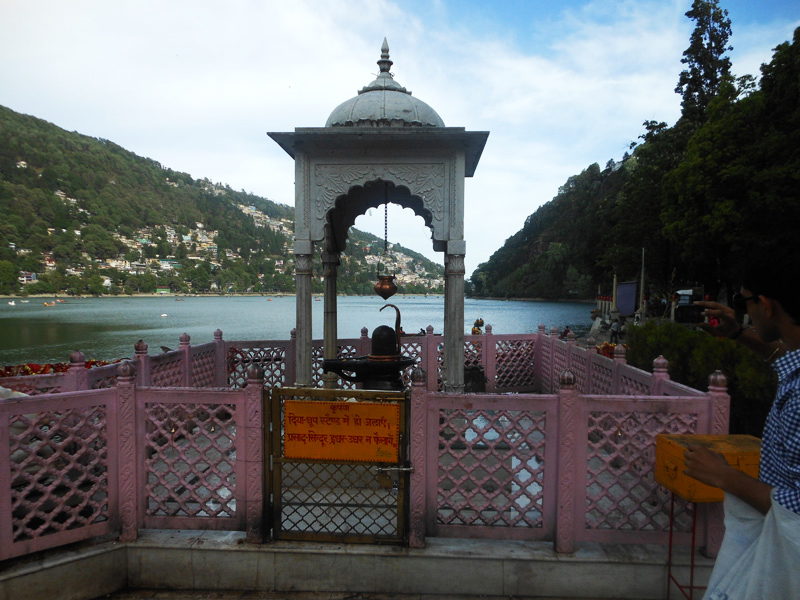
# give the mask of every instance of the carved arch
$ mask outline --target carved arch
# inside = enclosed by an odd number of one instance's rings
[[[363,164],[317,164],[313,166],[312,188],[307,199],[313,207],[310,235],[313,241],[323,240],[325,223],[330,221],[339,237],[355,222],[356,217],[364,213],[369,208],[378,206],[386,201],[384,194],[388,188],[391,193],[389,201],[411,209],[433,230],[433,240],[449,240],[447,209],[451,193],[448,174],[451,169],[446,162],[431,163]],[[329,217],[332,210],[336,213]]]
[[[399,205],[412,210],[416,216],[421,217],[427,227],[433,230],[433,217],[430,211],[426,208],[422,199],[417,196],[412,195],[409,189],[402,185],[398,186],[389,181],[376,180],[367,182],[362,186],[358,185],[349,189],[347,194],[338,197],[326,214],[326,221],[329,225],[326,229],[326,246],[329,251],[344,252],[349,231],[358,217],[365,214],[369,209],[376,208],[388,202]]]

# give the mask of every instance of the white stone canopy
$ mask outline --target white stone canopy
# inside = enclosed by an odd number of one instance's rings
[[[295,200],[296,216],[294,245],[297,291],[297,386],[312,386],[311,325],[312,302],[311,287],[313,249],[315,244],[322,244],[325,282],[324,358],[336,358],[336,274],[340,253],[345,249],[348,232],[358,216],[389,202],[411,209],[430,227],[434,251],[445,252],[445,301],[444,332],[446,356],[463,356],[464,316],[464,178],[473,176],[489,132],[468,132],[462,127],[447,127],[436,112],[397,83],[390,72],[389,47],[384,39],[379,62],[380,73],[372,83],[360,90],[357,96],[339,105],[331,114],[325,128],[296,128],[294,132],[268,134],[295,160]],[[443,378],[446,391],[463,392],[463,361],[445,361]]]

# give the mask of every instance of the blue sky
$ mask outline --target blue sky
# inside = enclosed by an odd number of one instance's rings
[[[0,5],[0,105],[53,122],[64,129],[110,140],[174,169],[293,205],[293,162],[265,133],[323,126],[330,112],[375,77],[382,39],[388,38],[395,79],[439,112],[446,125],[491,133],[475,176],[467,180],[465,225],[467,277],[522,226],[525,218],[557,194],[559,186],[591,164],[620,159],[648,119],[674,123],[680,113],[680,97],[674,92],[693,25],[684,15],[692,0],[497,0],[493,2],[470,0],[291,0],[1,0]],[[722,0],[732,19],[733,73],[757,75],[777,44],[787,41],[800,23],[800,3],[775,0]],[[389,238],[442,262],[430,247],[430,234],[409,210],[391,209]],[[382,213],[359,218],[355,226],[383,235]]]

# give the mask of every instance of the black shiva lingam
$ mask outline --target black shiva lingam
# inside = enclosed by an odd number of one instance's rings
[[[381,390],[404,390],[404,385],[400,374],[406,368],[415,363],[415,359],[402,356],[400,339],[401,321],[399,308],[392,304],[386,304],[379,311],[391,306],[397,312],[395,329],[385,325],[378,326],[372,333],[371,344],[371,353],[365,357],[360,357],[323,360],[323,372],[335,372],[346,381],[362,383],[364,389]]]

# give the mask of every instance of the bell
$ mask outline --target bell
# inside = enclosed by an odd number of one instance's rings
[[[394,283],[395,275],[378,275],[378,281],[374,287],[375,293],[385,300],[394,295],[397,291],[397,285]]]

